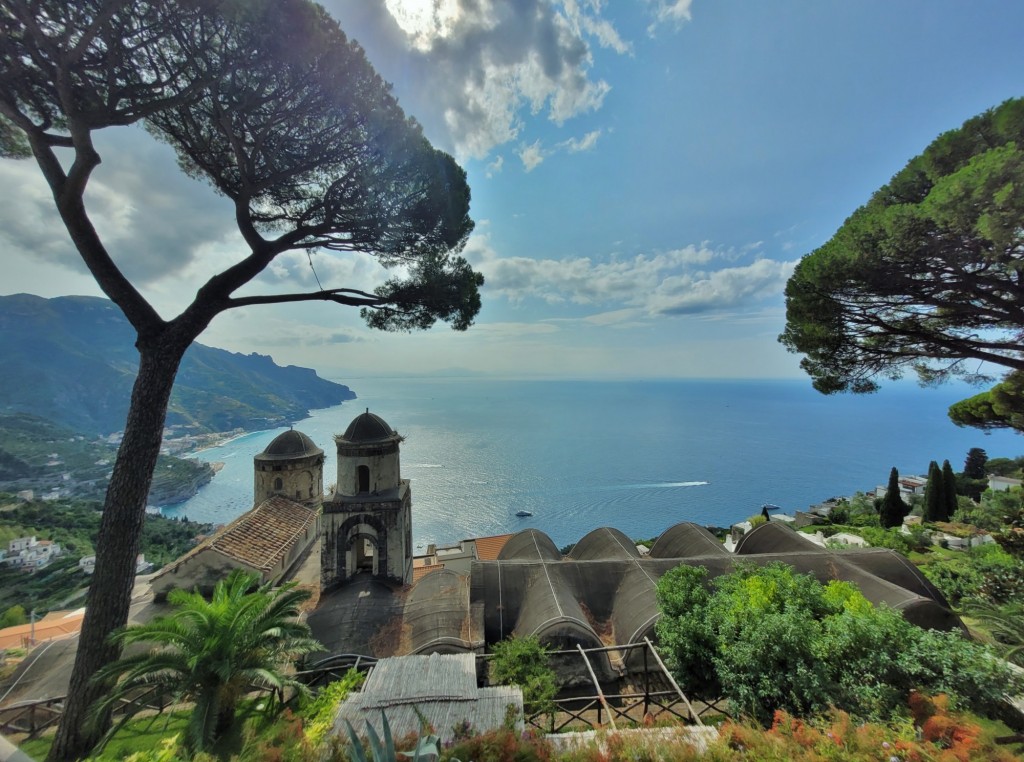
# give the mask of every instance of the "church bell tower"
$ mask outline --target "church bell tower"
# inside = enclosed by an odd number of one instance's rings
[[[381,418],[368,410],[350,423],[344,434],[335,437],[337,452],[337,483],[333,492],[323,502],[321,548],[321,590],[326,591],[349,580],[355,574],[364,573],[408,585],[412,577],[411,493],[408,480],[402,480],[400,472],[400,444],[403,438]]]

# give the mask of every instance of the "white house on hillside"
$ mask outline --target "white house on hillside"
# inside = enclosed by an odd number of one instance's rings
[[[1012,488],[1020,488],[1024,483],[1022,480],[1003,476],[990,475],[988,478],[988,488],[994,491],[1006,491]]]
[[[63,553],[61,546],[57,543],[47,540],[39,540],[34,536],[10,540],[8,551],[3,563],[25,569],[38,569],[46,566]]]

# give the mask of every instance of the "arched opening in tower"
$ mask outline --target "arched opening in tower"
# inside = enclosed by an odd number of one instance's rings
[[[370,471],[368,466],[364,465],[357,466],[358,494],[364,494],[370,492]]]
[[[379,568],[378,539],[375,533],[364,531],[357,531],[349,536],[347,543],[347,552],[349,557],[347,565],[351,574],[362,572],[367,572],[376,576],[383,571]]]

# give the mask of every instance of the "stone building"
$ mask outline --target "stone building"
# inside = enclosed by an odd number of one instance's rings
[[[254,457],[254,505],[273,496],[283,496],[311,508],[319,508],[323,498],[323,475],[324,453],[308,436],[299,431],[289,430],[276,437],[264,451]]]
[[[403,438],[381,418],[367,411],[352,421],[344,434],[335,437],[337,452],[337,482],[334,492],[323,501],[321,552],[321,590],[327,591],[341,584],[358,572],[369,572],[375,576],[406,584],[412,581],[412,548],[411,492],[409,482],[400,477],[400,444]]]
[[[276,437],[265,450],[254,457],[254,507],[202,541],[185,555],[164,567],[152,578],[151,585],[155,596],[161,600],[174,588],[208,592],[234,569],[243,569],[257,574],[262,583],[288,579],[319,538],[321,506],[323,502],[323,475],[324,453],[306,434],[290,429]]]
[[[158,600],[164,599],[172,589],[198,590],[207,593],[236,568],[257,574],[260,583],[275,583],[287,578],[317,540],[319,532],[319,514],[317,510],[280,496],[272,496],[207,538],[187,553],[162,569],[151,580],[151,589]]]
[[[263,582],[288,579],[319,538],[321,542],[321,589],[325,591],[338,586],[360,571],[404,585],[412,582],[411,488],[400,472],[400,437],[383,419],[367,410],[352,421],[343,435],[336,436],[338,485],[325,498],[323,486],[324,452],[306,434],[292,429],[281,434],[254,458],[254,508],[208,538],[183,557],[161,570],[153,579],[153,591],[161,597],[174,588],[207,590],[236,567],[257,572]]]

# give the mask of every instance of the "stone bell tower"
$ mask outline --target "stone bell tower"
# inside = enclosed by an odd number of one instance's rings
[[[254,505],[259,505],[270,497],[277,495],[282,496],[311,508],[318,508],[323,500],[323,474],[324,452],[304,433],[290,429],[277,436],[264,451],[254,457]]]
[[[384,420],[368,410],[354,419],[343,434],[335,437],[337,452],[337,486],[323,502],[321,546],[321,590],[326,591],[350,579],[354,574],[363,573],[405,584],[411,583],[412,574],[411,493],[408,480],[401,479],[399,451],[402,438]]]

